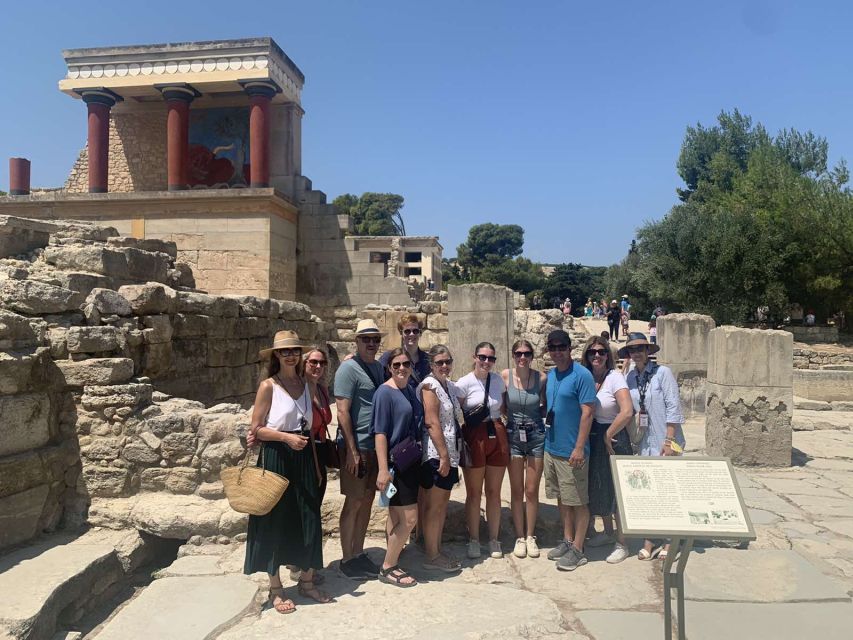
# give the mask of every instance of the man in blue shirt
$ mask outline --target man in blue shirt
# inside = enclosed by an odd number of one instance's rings
[[[586,367],[575,366],[571,357],[571,339],[564,330],[554,330],[547,336],[547,349],[556,366],[548,374],[544,392],[547,407],[544,470],[547,498],[557,499],[565,538],[548,553],[548,558],[557,561],[557,569],[571,571],[588,562],[583,553],[584,541],[590,518],[588,503],[588,470],[589,446],[588,439],[595,407],[596,395],[594,379]]]

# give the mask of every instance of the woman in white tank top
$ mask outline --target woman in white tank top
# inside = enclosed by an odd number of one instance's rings
[[[275,336],[273,347],[260,352],[261,358],[269,358],[268,377],[261,382],[256,396],[249,440],[250,445],[259,440],[264,445],[257,465],[286,477],[290,483],[278,504],[265,516],[249,516],[244,574],[266,571],[270,580],[270,601],[278,613],[291,613],[296,609],[293,601],[285,596],[279,572],[281,565],[291,565],[302,571],[297,586],[300,594],[321,603],[333,601],[328,595],[316,587],[318,577],[315,572],[324,566],[322,557],[321,480],[316,450],[310,437],[313,413],[310,389],[302,374],[302,349],[307,348],[293,331],[280,331]]]

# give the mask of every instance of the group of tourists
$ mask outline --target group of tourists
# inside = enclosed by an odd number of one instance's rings
[[[268,377],[259,385],[248,444],[264,443],[258,465],[287,477],[291,484],[270,514],[249,517],[245,573],[264,571],[269,575],[271,604],[279,613],[292,613],[296,605],[283,593],[279,567],[288,566],[301,596],[324,603],[332,600],[322,589],[322,527],[320,509],[326,484],[326,466],[339,466],[343,507],[340,514],[341,574],[356,580],[376,579],[404,589],[418,585],[416,578],[399,566],[399,556],[413,535],[423,544],[424,568],[454,574],[462,569],[462,561],[441,543],[451,489],[463,476],[466,492],[467,558],[482,557],[480,506],[485,495],[488,556],[503,557],[500,539],[501,485],[508,469],[516,558],[541,556],[536,537],[540,484],[544,475],[546,496],[558,502],[563,538],[546,556],[561,570],[571,571],[587,563],[584,546],[614,545],[606,561],[615,564],[629,557],[627,545],[614,522],[616,504],[609,455],[678,455],[684,446],[678,387],[670,370],[649,358],[659,349],[641,333],[631,333],[617,355],[606,336],[594,336],[585,343],[579,363],[572,360],[570,335],[559,329],[547,335],[546,349],[555,366],[546,373],[532,368],[535,352],[529,340],[518,340],[511,347],[513,367],[496,373],[497,352],[493,343],[481,342],[470,351],[471,371],[453,382],[454,356],[444,344],[421,350],[419,341],[423,327],[418,316],[409,313],[398,322],[402,346],[379,354],[383,333],[371,319],[359,322],[355,333],[356,353],[342,362],[335,375],[334,392],[339,430],[337,443],[328,437],[331,399],[324,382],[328,359],[323,351],[305,344],[291,331],[277,332],[273,346],[260,354],[269,358]],[[376,492],[381,506],[388,506],[385,555],[377,565],[365,552],[364,545]],[[646,540],[637,557],[642,560],[666,556],[665,541]],[[616,356],[634,363],[626,377],[616,366]],[[603,531],[597,534],[590,521],[595,515],[603,519]]]

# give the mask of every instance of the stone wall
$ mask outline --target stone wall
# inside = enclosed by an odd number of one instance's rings
[[[795,369],[810,369],[814,370],[843,365],[853,365],[853,351],[848,349],[836,348],[831,347],[819,349],[810,348],[803,344],[795,344],[793,350],[793,363]]]
[[[683,408],[691,413],[695,411],[702,412],[705,406],[705,389],[708,366],[708,343],[710,332],[715,326],[715,321],[709,316],[689,313],[666,314],[657,319],[657,342],[660,348],[657,358],[658,362],[667,366],[672,370],[679,384]]]
[[[166,115],[166,107],[165,103],[144,111],[122,111],[123,107],[119,104],[110,111],[109,146],[108,190],[112,192],[157,191],[167,189]],[[65,189],[71,193],[88,193],[88,149],[84,148],[80,153],[65,183]]]
[[[794,341],[812,344],[828,344],[837,343],[839,339],[838,327],[834,326],[806,326],[790,325],[783,328],[794,335]]]
[[[829,402],[836,401],[850,401],[853,397],[853,370],[811,370],[795,369],[793,373],[793,390],[797,397]]]
[[[793,398],[792,379],[792,336],[789,332],[748,329],[724,326],[710,331],[705,432],[706,450],[709,455],[730,457],[734,464],[788,467],[791,463]]]
[[[499,371],[509,367],[511,363],[510,350],[515,334],[514,307],[515,294],[512,290],[502,286],[487,284],[448,286],[448,321],[450,348],[454,354],[472,354],[475,346],[482,341],[488,341],[495,345],[497,361],[494,368]],[[460,374],[461,368],[457,367],[456,374]]]

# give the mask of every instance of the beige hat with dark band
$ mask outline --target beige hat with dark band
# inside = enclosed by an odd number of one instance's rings
[[[301,341],[296,332],[289,330],[283,330],[275,333],[272,347],[260,350],[258,355],[262,358],[267,358],[275,351],[279,349],[296,348],[304,349],[312,346],[306,344]]]
[[[383,337],[387,334],[381,331],[374,320],[370,319],[366,319],[358,322],[355,334],[356,337],[367,337],[372,336]]]

